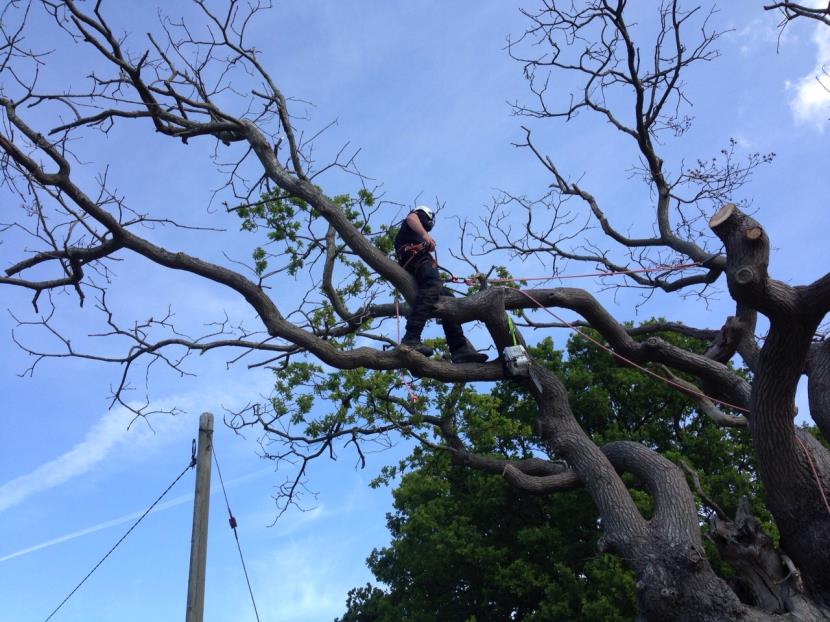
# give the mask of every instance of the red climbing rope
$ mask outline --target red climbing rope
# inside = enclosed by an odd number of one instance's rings
[[[565,275],[556,275],[525,277],[493,278],[461,277],[450,276],[447,282],[471,285],[477,284],[483,280],[489,283],[510,283],[534,281],[562,280],[620,275],[648,273],[653,272],[663,272],[673,270],[678,270],[699,267],[703,264],[697,262],[690,263],[668,264],[662,264],[646,268],[626,270],[610,271],[600,271],[588,273]]]
[[[516,287],[510,287],[534,303],[568,328],[628,365],[682,392],[732,409],[748,416],[749,410],[694,390],[670,379],[664,377],[620,354],[562,318],[528,293]],[[629,270],[607,271],[567,275],[554,275],[535,277],[490,278],[482,277],[459,278],[451,274],[445,281],[472,286],[483,282],[490,283],[510,283],[534,281],[560,280],[646,273],[661,271],[678,270],[702,266],[699,262],[659,265],[647,268]],[[830,513],[830,504],[824,491],[817,469],[807,448],[798,436],[794,435],[809,464],[820,495],[829,515]],[[410,401],[415,402],[417,397],[411,387],[411,383],[400,377],[406,387]],[[398,327],[398,343],[400,343],[400,319],[397,299],[395,305]],[[438,266],[437,249],[435,252],[435,262]],[[404,265],[415,255],[414,253]]]
[[[709,396],[701,392],[689,388],[681,384],[664,377],[649,369],[620,354],[571,323],[564,319],[544,305],[535,298],[523,290],[516,288],[510,288],[526,297],[539,307],[548,313],[568,328],[604,350],[614,357],[639,370],[646,374],[651,376],[688,394],[714,402],[735,410],[749,414],[748,410],[739,406]]]
[[[554,275],[542,277],[521,277],[492,279],[487,280],[492,283],[541,280],[559,280],[583,278],[603,276],[610,276],[630,274],[647,273],[660,271],[678,270],[702,266],[698,261],[692,263],[688,263],[665,265],[658,265],[646,268],[628,270],[608,271],[599,271],[591,273],[587,273],[570,275]]]
[[[406,389],[408,400],[412,403],[417,403],[418,397],[412,387],[412,382],[404,378],[403,370],[399,370],[399,377],[401,382]],[[397,298],[395,300],[396,326],[397,334],[397,342],[399,346],[401,342],[400,325],[400,317],[399,304]]]
[[[614,357],[639,370],[659,380],[664,383],[680,390],[685,393],[722,405],[745,414],[749,414],[750,410],[707,395],[701,392],[693,390],[658,374],[640,365],[628,358],[616,352],[608,346],[602,343],[558,315],[525,291],[517,288],[511,288],[526,297],[539,307],[548,313],[570,329],[607,352]],[[794,432],[794,437],[800,446],[810,466],[817,487],[828,514],[830,514],[830,504],[824,491],[821,480],[812,458],[807,448]]]
[[[797,434],[793,434],[797,442],[798,442],[806,457],[810,466],[820,494],[829,515],[830,513],[830,505],[822,487],[820,482],[820,478],[811,456],[807,448],[802,441],[798,438]]]

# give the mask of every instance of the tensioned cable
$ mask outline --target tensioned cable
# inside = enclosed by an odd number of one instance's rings
[[[517,288],[511,288],[529,299],[541,309],[545,311],[573,331],[620,360],[668,385],[699,398],[711,401],[743,413],[747,415],[751,413],[748,409],[714,398],[702,392],[693,390],[660,375],[618,353],[611,348],[562,318],[527,292]],[[821,498],[829,515],[830,513],[830,505],[824,491],[817,469],[807,448],[795,433],[794,438],[800,446],[808,462]]]
[[[134,529],[153,509],[186,473],[196,465],[196,459],[195,455],[196,447],[196,442],[194,438],[192,445],[191,461],[188,465],[175,479],[156,499],[147,509],[129,528],[101,559],[50,614],[45,618],[44,622],[48,622],[89,578],[127,537]]]
[[[605,271],[599,271],[591,273],[556,275],[533,277],[521,277],[486,279],[490,283],[503,283],[542,280],[561,280],[603,276],[629,275],[656,272],[665,272],[703,266],[698,262],[691,263],[661,264],[646,268]]]
[[[256,618],[257,622],[260,620],[244,558],[237,532],[237,520],[233,515],[230,507],[229,502],[215,450],[215,445],[213,448],[213,457],[219,478],[229,517],[229,524],[233,531],[243,570]]]
[[[470,285],[477,285],[482,280],[492,284],[506,284],[530,281],[564,280],[622,275],[631,275],[655,272],[666,272],[705,266],[699,262],[690,263],[660,264],[647,268],[619,270],[600,271],[588,273],[521,277],[498,278],[480,277],[455,277],[448,269],[442,268],[451,275],[447,282]]]
[[[408,394],[408,398],[410,402],[415,403],[418,401],[418,397],[412,387],[412,382],[405,379],[402,370],[399,373],[399,378],[403,385],[406,389]],[[400,312],[398,300],[396,296],[395,303],[396,324],[397,330],[397,341],[399,345],[401,343],[400,326]]]
[[[545,311],[571,330],[578,334],[607,352],[613,357],[618,359],[652,377],[683,392],[727,407],[745,414],[750,413],[747,409],[707,395],[702,392],[691,389],[660,375],[617,352],[566,320],[545,306],[530,294],[518,288],[510,288],[528,298],[541,309]]]
[[[502,283],[523,295],[567,327],[627,364],[682,392],[717,403],[745,414],[750,414],[747,409],[712,397],[684,386],[660,375],[636,363],[595,339],[572,324],[564,320],[529,294],[511,284],[517,282],[574,279],[590,277],[640,274],[661,271],[679,270],[697,267],[703,267],[705,263],[694,262],[665,265],[658,265],[647,268],[624,270],[601,271],[590,273],[566,275],[554,275],[537,277],[483,278],[488,283]],[[816,467],[805,445],[796,435],[795,439],[800,446],[808,462],[822,500],[830,515],[830,505],[821,483]],[[474,285],[481,281],[475,277],[467,278],[455,277],[450,271],[443,269],[451,275],[446,282]],[[437,266],[437,251],[434,251]],[[508,316],[513,332],[512,321]],[[396,315],[398,314],[396,301]],[[513,337],[515,343],[515,333]]]

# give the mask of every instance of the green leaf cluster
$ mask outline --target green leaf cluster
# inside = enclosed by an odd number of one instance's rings
[[[269,266],[269,260],[279,258],[288,262],[276,268],[294,276],[307,265],[315,253],[321,252],[321,240],[324,236],[328,224],[321,220],[313,206],[299,198],[273,191],[263,194],[258,202],[238,206],[233,210],[241,220],[241,230],[257,233],[265,232],[265,240],[252,251],[254,269],[258,276],[263,276]],[[379,233],[373,233],[366,212],[376,205],[377,200],[372,192],[362,187],[353,196],[346,194],[334,196],[332,200],[363,235],[369,237],[385,254],[391,251],[394,234],[393,228],[382,226]],[[365,291],[377,279],[357,258],[350,258],[341,245],[338,257],[348,268],[355,271],[356,278],[340,295],[356,295]]]
[[[241,221],[240,230],[255,232],[264,229],[266,233],[267,244],[280,244],[280,254],[284,254],[288,257],[287,272],[293,276],[303,267],[309,242],[301,234],[303,223],[314,210],[304,201],[296,197],[286,197],[272,192],[265,194],[256,204],[239,206],[234,210]],[[268,266],[267,254],[263,246],[257,246],[252,253],[255,272],[262,277]]]

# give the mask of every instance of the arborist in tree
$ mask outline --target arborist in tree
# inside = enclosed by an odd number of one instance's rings
[[[421,342],[421,334],[426,322],[434,313],[440,296],[453,296],[452,292],[442,285],[437,264],[432,254],[436,246],[434,239],[428,234],[433,227],[435,218],[431,208],[424,206],[418,206],[408,214],[402,223],[394,241],[396,256],[399,264],[415,277],[418,287],[418,292],[411,311],[407,318],[406,331],[401,344],[412,348],[425,356],[431,356],[434,350]],[[487,361],[487,355],[478,352],[466,338],[460,325],[445,318],[442,324],[453,363],[482,363]]]

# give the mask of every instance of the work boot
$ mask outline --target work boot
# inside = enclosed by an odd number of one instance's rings
[[[426,357],[432,356],[434,351],[432,348],[422,343],[419,336],[413,334],[407,333],[401,341],[401,345],[410,347]]]
[[[488,359],[488,355],[481,353],[479,353],[466,338],[464,343],[462,346],[452,349],[450,354],[452,362],[457,364],[470,363],[485,363]]]

